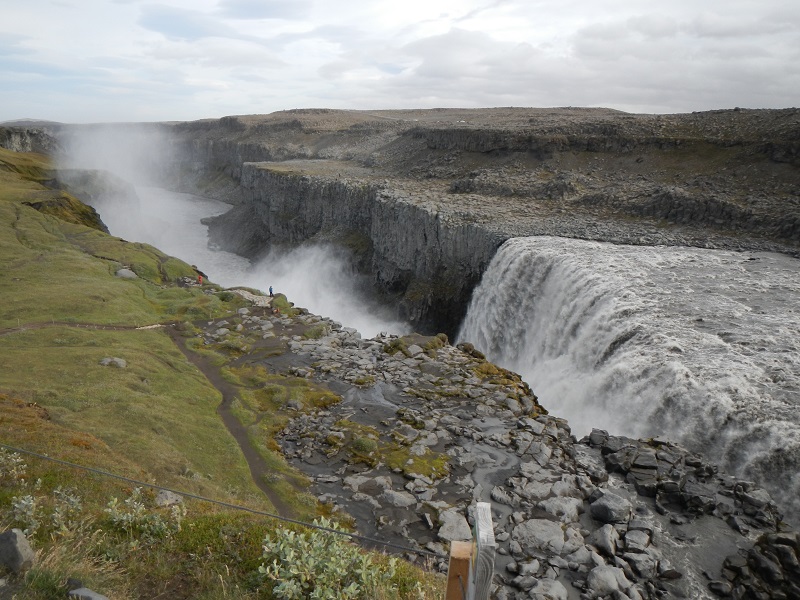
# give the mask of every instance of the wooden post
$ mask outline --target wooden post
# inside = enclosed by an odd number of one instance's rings
[[[471,558],[473,545],[472,542],[458,541],[451,542],[446,591],[445,600],[466,600],[471,565]]]
[[[475,541],[476,547],[471,563],[468,600],[489,600],[492,579],[494,572],[495,555],[497,546],[495,541],[491,509],[491,504],[486,502],[477,502],[475,516]]]

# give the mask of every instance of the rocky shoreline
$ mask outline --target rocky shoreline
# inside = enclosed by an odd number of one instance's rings
[[[452,347],[444,337],[381,335],[365,341],[356,331],[301,310],[297,316],[276,315],[255,309],[243,315],[240,332],[283,344],[286,353],[266,357],[244,356],[238,360],[262,364],[273,372],[314,380],[339,394],[343,401],[310,414],[299,411],[278,437],[285,458],[313,479],[312,492],[331,510],[352,519],[360,535],[445,555],[450,541],[469,539],[475,501],[491,502],[498,545],[493,597],[498,599],[607,598],[800,598],[800,536],[787,528],[767,491],[718,471],[717,466],[665,439],[635,440],[596,430],[580,441],[572,435],[567,422],[544,411],[527,385],[515,374],[490,364],[470,344]],[[208,343],[218,343],[231,333],[224,324],[211,321],[202,335]],[[446,569],[445,558],[433,566]],[[409,551],[408,559],[423,560]]]

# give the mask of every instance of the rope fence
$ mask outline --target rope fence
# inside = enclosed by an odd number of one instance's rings
[[[223,501],[213,499],[191,493],[141,481],[99,469],[55,458],[36,452],[0,443],[0,447],[9,451],[34,457],[57,464],[77,469],[126,482],[134,485],[172,493],[188,498],[213,504],[227,508],[277,520],[350,538],[366,544],[372,544],[391,548],[424,556],[440,559],[448,559],[447,555],[427,550],[419,549],[343,531],[338,530],[302,521]]]

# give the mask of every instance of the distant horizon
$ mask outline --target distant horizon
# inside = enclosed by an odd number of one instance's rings
[[[309,107],[362,110],[391,105],[400,109],[562,106],[604,107],[634,114],[683,114],[736,106],[772,109],[796,104],[800,82],[800,4],[778,0],[678,0],[658,4],[612,0],[565,0],[555,3],[512,0],[365,0],[355,3],[338,0],[84,0],[78,4],[52,0],[31,0],[4,5],[0,34],[0,122],[25,118],[68,124],[191,121]]]
[[[0,126],[10,127],[23,126],[28,123],[35,124],[68,125],[102,125],[125,124],[150,124],[184,122],[190,122],[206,120],[217,120],[228,117],[263,116],[284,112],[321,110],[347,112],[394,112],[417,111],[476,111],[505,109],[506,110],[566,110],[570,109],[593,110],[608,110],[633,115],[672,115],[735,111],[774,111],[799,110],[797,106],[792,106],[765,108],[757,108],[741,106],[723,107],[692,111],[663,113],[632,112],[605,106],[583,106],[570,105],[566,106],[507,106],[461,107],[399,108],[366,108],[352,109],[321,107],[289,108],[260,113],[235,113],[215,116],[186,119],[169,119],[149,121],[134,121],[130,120],[71,122],[25,117],[0,121]]]

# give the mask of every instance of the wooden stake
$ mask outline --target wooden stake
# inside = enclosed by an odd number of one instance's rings
[[[445,600],[466,600],[469,583],[469,578],[471,559],[473,546],[472,542],[458,541],[451,542],[449,566],[448,569],[447,584]]]

